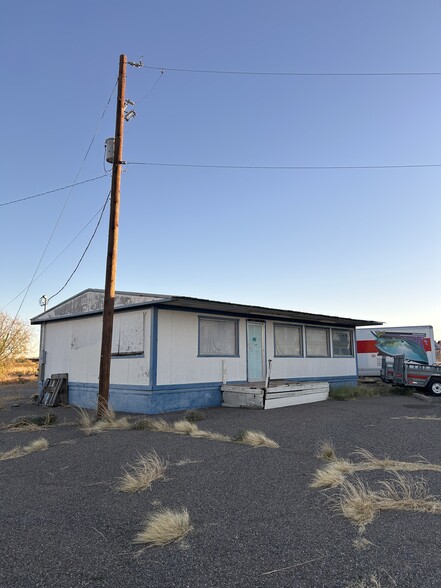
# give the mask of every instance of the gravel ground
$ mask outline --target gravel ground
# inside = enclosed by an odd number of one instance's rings
[[[343,587],[376,573],[383,587],[441,587],[441,517],[427,513],[381,512],[367,528],[365,535],[373,545],[362,551],[352,545],[359,530],[329,508],[325,493],[308,488],[313,473],[321,464],[315,455],[322,438],[333,439],[339,456],[347,457],[360,446],[377,454],[407,461],[418,453],[433,463],[441,463],[440,421],[411,420],[392,417],[441,415],[441,405],[429,405],[411,397],[389,396],[344,402],[332,401],[266,411],[220,408],[207,410],[198,427],[227,434],[246,429],[260,429],[280,444],[280,449],[255,448],[164,433],[140,431],[113,431],[87,437],[72,423],[76,415],[71,408],[55,408],[59,424],[40,433],[0,433],[0,452],[43,436],[50,442],[49,450],[0,463],[0,541],[1,547],[0,586],[7,588],[66,587],[177,587],[181,588],[250,587]],[[182,543],[140,552],[131,542],[146,516],[161,507],[187,507],[194,529]],[[151,490],[131,495],[115,492],[113,487],[123,467],[151,449],[170,462],[166,481],[154,483]],[[14,417],[26,414],[43,414],[48,410],[25,403],[0,412],[0,422],[11,422]],[[441,474],[424,473],[433,494],[441,494]],[[389,475],[382,471],[362,475],[372,486]],[[194,460],[186,465],[172,465],[181,460]],[[166,415],[167,421],[183,415]]]

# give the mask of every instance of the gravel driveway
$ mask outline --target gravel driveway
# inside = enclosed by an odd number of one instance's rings
[[[76,413],[70,408],[55,408],[59,425],[37,433],[0,432],[0,452],[43,436],[50,442],[49,450],[0,463],[0,535],[1,551],[0,584],[4,588],[151,587],[207,588],[224,587],[344,587],[375,574],[382,585],[415,588],[441,587],[441,517],[425,513],[381,512],[367,528],[365,536],[371,543],[368,549],[358,550],[353,543],[359,532],[351,523],[330,509],[325,493],[309,488],[312,475],[321,464],[315,455],[321,439],[333,439],[339,456],[347,457],[360,446],[375,454],[405,461],[418,454],[435,463],[441,463],[440,421],[402,418],[441,415],[441,406],[423,403],[412,397],[388,396],[344,402],[331,401],[267,411],[219,408],[206,410],[198,427],[230,435],[245,429],[261,430],[280,444],[280,449],[256,448],[171,434],[142,431],[111,431],[88,437],[71,423]],[[142,551],[131,542],[146,516],[161,507],[187,507],[194,529],[183,542]],[[113,487],[124,466],[153,449],[169,462],[167,480],[155,483],[150,490],[136,494],[116,493]],[[25,404],[0,412],[0,422],[7,423],[20,414],[44,414],[48,409]],[[425,477],[433,494],[441,494],[441,473],[426,472]],[[374,485],[389,474],[369,472],[363,479]],[[164,417],[171,421],[182,416],[177,414]],[[183,460],[191,460],[184,465],[174,465]]]

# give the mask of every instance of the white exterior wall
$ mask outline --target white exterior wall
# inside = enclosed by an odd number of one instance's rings
[[[101,344],[102,316],[87,318],[46,323],[46,332],[44,345],[46,353],[45,377],[49,377],[53,373],[68,373],[69,381],[76,382],[98,384]],[[128,339],[132,330],[138,347],[143,346],[143,352],[136,356],[112,356],[110,380],[111,384],[142,385],[148,386],[150,375],[150,332],[151,310],[138,311],[119,313],[115,315],[112,350],[117,349],[117,339],[120,333],[119,324],[124,332]]]
[[[356,357],[333,357],[313,358],[304,356],[296,358],[288,357],[274,357],[275,353],[274,348],[274,321],[267,321],[266,326],[267,354],[267,358],[272,359],[271,374],[271,379],[286,379],[307,378],[357,376],[357,372]],[[304,354],[306,349],[305,330],[303,327],[303,346]],[[353,331],[353,345],[355,350],[355,334]],[[276,324],[290,324],[279,321],[275,321]],[[332,355],[332,337],[330,337],[331,353]]]
[[[157,385],[164,385],[218,382],[222,382],[222,364],[225,363],[227,382],[247,381],[247,338],[246,329],[247,319],[239,318],[239,357],[198,357],[198,316],[210,316],[222,318],[235,318],[209,314],[166,310],[159,309],[158,314],[158,350]],[[357,376],[356,356],[348,358],[333,357],[319,358],[286,358],[274,357],[274,347],[273,320],[262,321],[266,326],[266,359],[272,359],[271,379],[295,379]],[[274,321],[279,325],[283,321]],[[355,349],[355,332],[353,344]]]
[[[164,310],[159,309],[158,314],[158,350],[157,385],[215,382],[222,382],[222,361],[225,362],[228,381],[246,380],[246,326],[245,319],[240,319],[239,326],[239,357],[198,357],[198,316],[215,316],[198,313]]]

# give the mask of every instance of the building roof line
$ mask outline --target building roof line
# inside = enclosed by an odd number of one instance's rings
[[[305,321],[323,324],[341,324],[349,326],[368,326],[382,325],[382,322],[320,314],[284,309],[277,309],[266,307],[219,301],[183,296],[168,296],[164,295],[118,291],[114,295],[125,296],[153,297],[156,299],[123,304],[115,306],[115,312],[121,312],[144,307],[159,306],[166,306],[170,309],[184,309],[196,312],[209,312],[247,315],[269,319],[273,318],[297,321]],[[52,314],[54,310],[88,292],[105,293],[99,289],[86,289],[47,311],[31,319],[31,324],[38,324],[102,314],[102,308],[96,308],[86,311],[55,316]]]

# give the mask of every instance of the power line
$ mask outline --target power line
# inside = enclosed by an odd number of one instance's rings
[[[0,203],[0,207],[5,206],[32,199],[40,197],[57,192],[70,188],[91,182],[107,177],[107,173],[99,176],[82,181],[71,184],[55,189],[43,192],[26,197],[21,198],[11,201]]]
[[[162,162],[126,162],[126,165],[139,165],[165,167],[198,168],[209,169],[227,169],[250,170],[330,170],[385,169],[420,168],[437,168],[441,167],[441,163],[429,164],[402,164],[368,165],[350,165],[334,166],[316,165],[310,166],[300,165],[296,166],[246,165],[201,164]]]
[[[7,336],[8,338],[10,334],[21,309],[26,299],[27,295],[50,244],[71,196],[74,187],[71,187],[64,203],[42,253],[33,274],[25,293],[12,322]],[[74,180],[73,184],[75,185],[88,156],[108,107],[111,101],[117,85],[117,80],[116,80],[98,123],[92,138],[87,149]]]
[[[136,103],[137,104],[138,104],[148,98],[154,90],[157,85],[162,78],[163,76],[164,70],[161,69],[158,77],[149,90],[146,95],[139,99],[135,101]]]
[[[72,272],[69,277],[61,288],[54,294],[47,299],[47,303],[48,302],[59,294],[68,284],[78,269],[90,246],[95,236],[102,219],[105,209],[110,198],[110,191],[101,210],[101,212],[98,221],[92,234],[77,264]]]
[[[384,77],[390,76],[395,77],[430,76],[440,76],[441,72],[432,71],[424,72],[285,72],[253,71],[223,70],[185,68],[173,68],[145,65],[138,66],[146,69],[155,70],[163,72],[172,72],[221,75],[256,76],[270,76],[293,77]]]
[[[75,241],[87,228],[93,221],[102,211],[102,206],[91,218],[72,239],[67,244],[49,264],[34,278],[33,283],[37,280],[52,266]],[[26,287],[21,291],[13,298],[2,307],[2,309],[6,308],[10,304],[16,300],[19,296],[25,292],[27,287]]]

